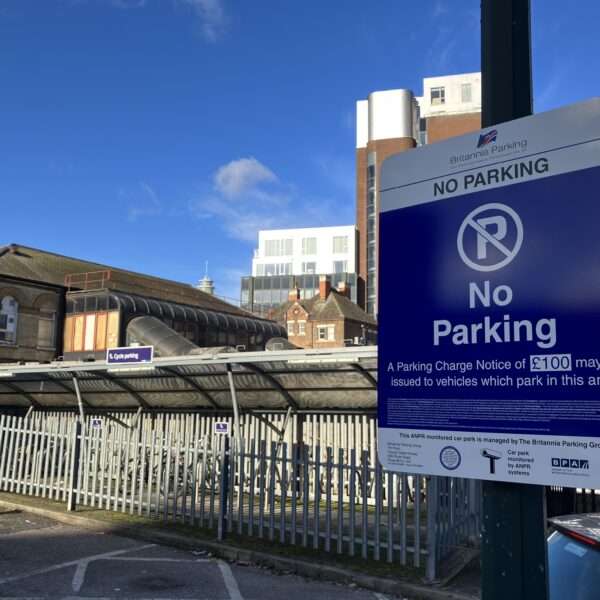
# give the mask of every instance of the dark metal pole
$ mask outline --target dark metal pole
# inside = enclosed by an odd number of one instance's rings
[[[483,481],[483,573],[482,582],[483,600],[547,600],[548,578],[547,569],[545,488],[541,486],[489,481]],[[481,0],[482,126],[485,128],[532,114],[531,40],[530,29],[530,0]]]
[[[530,115],[533,111],[531,61],[530,8],[530,0],[481,0],[481,53],[482,81],[482,126],[487,127]]]
[[[73,446],[71,458],[70,469],[69,489],[67,501],[67,509],[70,511],[76,511],[79,495],[79,477],[81,465],[80,463],[81,455],[82,429],[82,422],[76,421],[74,436],[72,440]]]
[[[222,453],[220,457],[221,463],[221,471],[219,479],[220,491],[217,536],[219,541],[225,540],[227,534],[228,520],[231,516],[228,517],[228,496],[230,492],[229,488],[230,476],[230,452],[229,435],[224,436],[223,445],[221,449]],[[213,459],[215,456],[214,447],[213,449]]]

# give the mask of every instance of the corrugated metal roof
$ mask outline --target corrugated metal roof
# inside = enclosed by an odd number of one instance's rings
[[[159,358],[154,360],[152,366],[110,366],[105,361],[17,365],[0,365],[0,406],[33,406],[37,408],[78,408],[73,379],[77,378],[84,404],[90,409],[128,409],[141,407],[145,409],[208,409],[231,410],[232,402],[227,372],[228,368],[232,370],[238,403],[241,409],[278,409],[290,407],[294,410],[359,409],[374,409],[377,403],[377,347],[354,347],[325,350],[292,350],[273,352],[230,353],[204,358],[193,357]]]

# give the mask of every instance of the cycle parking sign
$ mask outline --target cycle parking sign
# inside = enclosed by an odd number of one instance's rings
[[[491,133],[485,130],[389,157],[381,168],[380,184],[378,432],[380,461],[391,470],[538,484],[600,487],[600,352],[595,333],[600,332],[600,240],[596,230],[600,215],[596,189],[600,189],[600,100],[595,100],[499,125]],[[490,142],[480,147],[479,140],[488,136]]]

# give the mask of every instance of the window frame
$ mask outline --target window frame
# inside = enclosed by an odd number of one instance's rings
[[[340,236],[333,236],[332,249],[333,254],[337,255],[344,254],[348,254],[349,241],[347,235],[342,235]],[[336,242],[339,242],[341,239],[342,250],[336,250]]]
[[[430,105],[445,105],[445,86],[438,86],[430,88]]]
[[[471,103],[472,101],[472,84],[470,83],[462,83],[461,86],[461,103],[465,104],[467,103]],[[467,94],[468,98],[466,100],[465,97]],[[468,94],[464,93],[468,90]]]
[[[317,342],[330,342],[335,341],[335,324],[317,324]]]
[[[302,242],[301,253],[304,256],[312,256],[317,255],[317,237],[308,237],[306,238],[302,238]],[[309,246],[314,246],[314,249]]]
[[[10,294],[7,294],[0,298],[0,315],[5,316],[6,320],[5,326],[0,331],[2,335],[3,339],[0,339],[0,345],[7,346],[17,346],[17,342],[19,319],[19,311],[20,305],[17,299]],[[5,338],[10,335],[9,339]]]

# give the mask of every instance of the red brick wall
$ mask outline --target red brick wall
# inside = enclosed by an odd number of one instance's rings
[[[358,298],[358,305],[365,310],[366,304],[366,289],[365,285],[367,268],[367,254],[366,250],[367,244],[366,218],[367,196],[367,158],[369,153],[377,152],[376,166],[377,170],[376,177],[378,183],[381,163],[392,154],[412,149],[416,145],[413,138],[396,138],[368,142],[367,148],[357,148],[356,153],[356,220],[358,232],[358,273],[359,277]]]
[[[427,120],[427,140],[428,144],[432,143],[481,129],[481,113],[470,113],[455,115],[444,115],[429,117]]]

